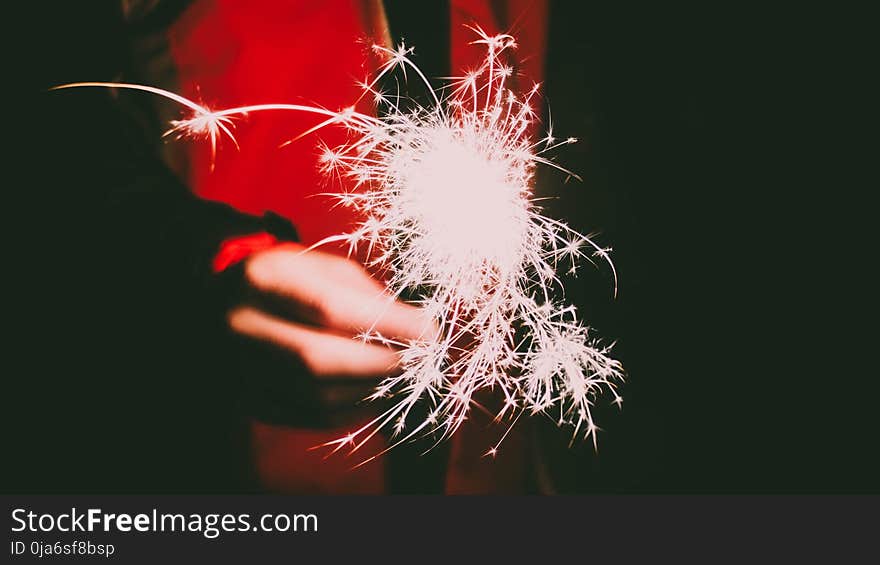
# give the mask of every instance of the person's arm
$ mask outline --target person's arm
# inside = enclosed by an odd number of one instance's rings
[[[163,279],[163,286],[195,297],[196,302],[214,301],[204,307],[215,312],[229,309],[228,326],[236,334],[287,353],[299,370],[311,376],[338,378],[382,377],[397,369],[397,354],[387,347],[354,341],[356,334],[372,328],[389,338],[402,340],[417,338],[428,325],[417,309],[388,300],[360,264],[314,251],[302,256],[293,246],[284,245],[249,256],[241,267],[217,275],[215,262],[227,240],[264,232],[280,243],[296,241],[296,233],[290,223],[271,213],[258,218],[197,197],[157,158],[155,145],[131,108],[133,94],[96,89],[46,92],[43,121],[57,132],[45,138],[43,151],[51,165],[48,178],[39,183],[53,194],[51,201],[62,214],[50,224],[57,236],[70,231],[93,242],[84,246],[101,256],[112,257],[111,278],[120,270],[135,273],[135,279]],[[99,263],[88,275],[99,279],[107,274]],[[128,279],[132,289],[142,288],[143,283]]]

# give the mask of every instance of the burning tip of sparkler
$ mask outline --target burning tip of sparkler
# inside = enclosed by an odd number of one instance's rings
[[[624,376],[621,364],[609,356],[612,345],[600,345],[574,309],[555,298],[562,294],[561,269],[573,271],[579,261],[599,257],[611,268],[617,295],[617,272],[607,249],[561,222],[542,215],[532,191],[536,166],[551,166],[569,177],[580,178],[543,155],[556,147],[578,141],[572,136],[557,142],[551,127],[536,145],[530,134],[538,117],[531,101],[541,88],[537,82],[523,94],[507,85],[514,69],[500,55],[517,44],[509,34],[490,35],[475,25],[476,43],[485,46],[487,54],[481,66],[450,82],[450,88],[435,88],[410,58],[414,50],[402,42],[393,49],[374,43],[372,51],[386,56],[374,80],[362,82],[363,95],[385,103],[386,114],[376,117],[356,111],[358,101],[338,111],[295,104],[268,104],[213,110],[160,88],[118,83],[75,83],[57,88],[95,86],[141,90],[174,100],[190,110],[189,118],[172,121],[168,134],[210,140],[213,155],[222,136],[235,141],[233,118],[257,111],[292,111],[320,116],[324,120],[281,146],[329,126],[343,127],[350,141],[337,147],[322,146],[317,158],[322,169],[343,184],[336,203],[358,210],[364,219],[352,232],[329,236],[308,249],[334,242],[347,244],[350,252],[365,245],[370,265],[384,271],[389,296],[419,296],[418,303],[440,326],[436,338],[401,343],[402,372],[384,380],[369,399],[395,398],[393,405],[366,425],[340,439],[321,445],[335,453],[348,446],[352,453],[382,429],[392,431],[394,439],[388,449],[422,435],[437,434],[441,441],[451,436],[467,420],[478,390],[500,389],[507,400],[497,417],[530,413],[559,414],[558,422],[597,444],[593,407],[601,391],[611,392],[618,407],[623,400],[615,391]],[[406,81],[407,69],[421,80],[433,101],[427,105],[380,93],[379,78],[397,70]],[[418,404],[426,404],[431,415],[417,423],[411,415]],[[382,340],[381,335],[365,334],[360,339]],[[501,442],[486,453],[494,458]]]

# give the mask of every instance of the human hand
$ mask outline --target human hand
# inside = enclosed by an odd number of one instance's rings
[[[245,263],[245,278],[248,291],[244,302],[231,310],[226,318],[232,332],[247,338],[266,343],[289,353],[298,360],[309,374],[320,379],[361,379],[382,378],[400,370],[399,352],[390,346],[352,339],[368,330],[377,332],[387,339],[400,342],[432,338],[436,330],[434,323],[422,310],[391,298],[380,283],[371,278],[365,269],[354,261],[319,251],[305,251],[302,245],[290,243],[254,254]]]

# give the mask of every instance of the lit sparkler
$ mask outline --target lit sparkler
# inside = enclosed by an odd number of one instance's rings
[[[389,300],[408,297],[427,311],[440,325],[439,335],[402,343],[368,330],[360,338],[402,348],[402,373],[383,380],[369,399],[394,398],[393,406],[363,427],[323,447],[356,450],[382,429],[390,429],[395,439],[388,448],[430,434],[439,442],[450,437],[462,425],[475,402],[475,393],[485,389],[500,390],[504,400],[495,420],[508,420],[509,428],[486,454],[493,454],[523,413],[546,413],[596,443],[597,428],[592,411],[599,394],[610,393],[618,407],[622,401],[617,389],[623,378],[623,369],[578,317],[574,308],[554,298],[561,287],[557,269],[573,271],[580,259],[602,258],[612,269],[615,295],[617,276],[607,250],[559,221],[543,216],[532,196],[535,166],[548,165],[576,177],[544,156],[549,152],[576,139],[557,140],[550,133],[534,144],[529,133],[537,118],[531,103],[540,88],[538,84],[520,95],[507,86],[512,73],[501,54],[516,47],[512,35],[489,36],[479,28],[472,28],[488,53],[480,68],[436,90],[411,59],[412,49],[401,44],[396,50],[375,44],[374,51],[387,57],[372,81],[364,84],[362,98],[369,96],[386,111],[379,118],[355,111],[355,105],[341,111],[291,104],[262,104],[215,111],[168,91],[148,86],[119,83],[74,83],[57,88],[92,86],[135,89],[167,97],[190,109],[188,118],[173,121],[166,135],[210,140],[213,154],[222,135],[234,141],[234,118],[257,111],[297,111],[321,115],[325,119],[292,141],[332,125],[347,128],[353,141],[334,148],[324,147],[320,162],[326,174],[349,180],[347,189],[333,196],[343,205],[355,208],[364,218],[353,232],[332,236],[313,246],[342,241],[352,251],[366,245],[371,266],[384,271]],[[409,69],[425,84],[432,101],[425,107],[376,86],[390,73]],[[409,415],[421,403],[427,404],[428,417],[417,421]]]

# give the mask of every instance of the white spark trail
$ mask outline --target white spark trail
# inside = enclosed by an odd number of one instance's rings
[[[466,419],[480,390],[498,390],[505,401],[495,420],[510,419],[506,432],[485,454],[493,456],[523,413],[556,414],[556,421],[597,444],[593,407],[602,392],[610,393],[618,407],[622,400],[617,390],[624,377],[621,364],[609,356],[611,347],[593,337],[574,309],[557,298],[563,289],[557,271],[565,265],[571,274],[580,260],[599,257],[609,265],[617,294],[617,273],[606,249],[557,220],[543,216],[533,192],[535,167],[542,164],[579,178],[544,155],[576,139],[556,140],[550,132],[536,144],[528,137],[536,119],[531,103],[540,88],[536,85],[520,96],[506,85],[512,71],[501,55],[517,46],[512,35],[488,36],[481,28],[472,27],[488,54],[481,67],[436,90],[410,57],[413,51],[402,44],[395,50],[374,46],[387,59],[371,82],[363,82],[361,99],[368,96],[386,111],[380,118],[357,112],[354,106],[338,111],[297,104],[259,104],[215,111],[166,90],[134,84],[82,82],[56,88],[102,87],[140,90],[172,99],[190,110],[188,118],[173,121],[166,135],[210,140],[213,153],[222,134],[234,141],[234,119],[256,111],[296,111],[322,116],[326,119],[288,141],[284,145],[329,126],[344,127],[352,140],[335,148],[324,147],[320,162],[324,172],[351,184],[335,196],[339,204],[357,209],[364,218],[352,232],[333,236],[314,244],[346,243],[351,251],[366,245],[370,265],[384,274],[390,296],[410,300],[425,309],[440,324],[439,336],[401,343],[367,330],[360,338],[401,348],[403,372],[383,380],[369,399],[394,398],[394,404],[372,421],[344,437],[318,447],[355,451],[381,430],[390,429],[393,439],[387,449],[428,434],[440,442],[455,433]],[[381,79],[399,69],[404,77],[409,68],[427,88],[433,102],[426,107],[398,94],[386,94],[377,89]],[[428,418],[411,422],[416,406],[427,406]],[[403,110],[403,101],[415,109]]]

